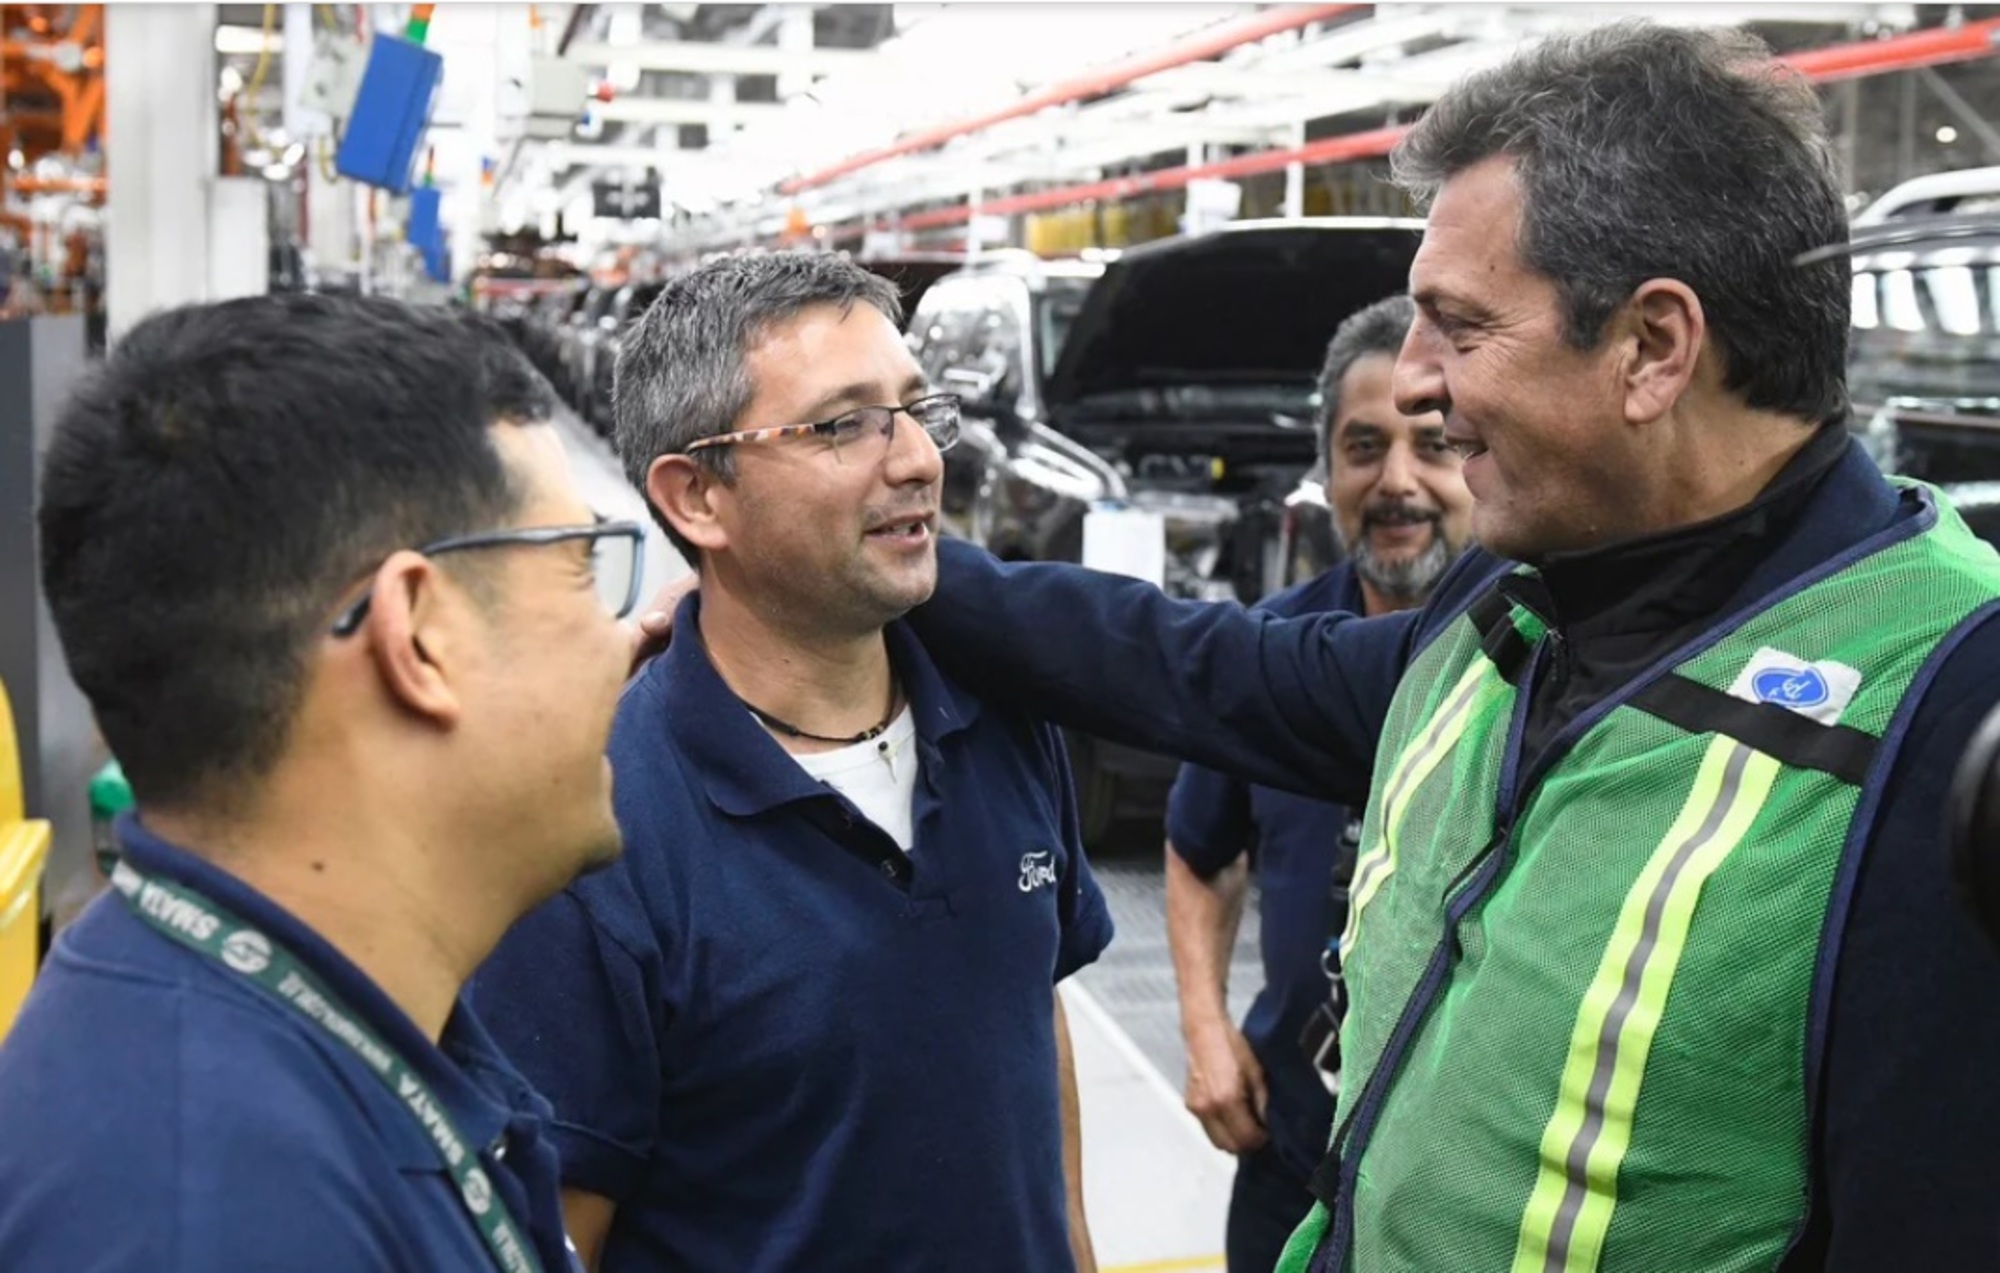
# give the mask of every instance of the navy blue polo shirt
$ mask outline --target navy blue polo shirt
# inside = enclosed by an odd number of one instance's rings
[[[258,986],[155,931],[108,892],[63,933],[0,1053],[0,1266],[25,1270],[479,1270],[497,1267],[426,1131],[349,1047]],[[436,1046],[362,972],[297,920],[241,881],[151,834],[128,816],[118,828],[125,855],[143,873],[191,887],[279,942],[419,1073],[467,1141],[482,1148],[484,1170],[549,1273],[575,1268],[564,1237],[555,1150],[542,1133],[547,1107],[502,1058],[462,1002]]]
[[[1297,1041],[1312,1015],[1328,998],[1328,983],[1320,962],[1329,934],[1346,916],[1333,914],[1328,899],[1341,842],[1358,810],[1248,783],[1191,763],[1183,767],[1168,800],[1167,831],[1174,850],[1199,876],[1210,877],[1251,851],[1259,884],[1260,950],[1265,981],[1243,1021],[1243,1032],[1264,1071],[1268,1093],[1266,1121],[1274,1151],[1302,1180],[1312,1174],[1329,1140],[1335,1102]],[[1330,610],[1361,614],[1366,604],[1351,562],[1343,562],[1311,580],[1271,596],[1254,607],[1288,618]]]
[[[510,1056],[554,1103],[565,1182],[618,1203],[602,1269],[629,1270],[1019,1273],[1070,1268],[1053,1016],[1055,983],[1093,960],[1111,939],[1111,920],[1082,853],[1069,771],[1056,731],[1005,705],[977,700],[944,679],[904,624],[887,629],[890,656],[914,715],[921,770],[914,803],[915,848],[908,859],[844,797],[807,774],[752,718],[715,672],[699,640],[699,596],[682,604],[672,645],[627,688],[610,747],[625,854],[525,919],[476,978],[476,998]]]

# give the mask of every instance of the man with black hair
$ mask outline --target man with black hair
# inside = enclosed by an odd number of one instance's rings
[[[544,383],[490,323],[390,302],[292,294],[173,309],[137,325],[67,404],[45,461],[39,504],[43,587],[70,666],[137,795],[138,814],[121,818],[113,886],[64,932],[0,1055],[0,1253],[10,1269],[569,1269],[546,1106],[506,1064],[460,998],[462,983],[517,917],[621,849],[603,752],[633,643],[618,619],[635,598],[640,526],[598,521],[574,492]]]
[[[1239,1156],[1225,1235],[1230,1273],[1269,1273],[1291,1232],[1313,1204],[1307,1183],[1329,1136],[1334,1105],[1327,1084],[1338,1065],[1338,1050],[1322,1047],[1337,1027],[1337,950],[1328,948],[1346,922],[1345,896],[1362,811],[1247,782],[1199,765],[1186,765],[1172,787],[1167,814],[1166,909],[1187,1059],[1186,1103],[1216,1147]],[[1259,602],[1257,609],[1287,617],[1330,611],[1374,615],[1412,609],[1421,603],[1466,545],[1471,501],[1439,413],[1399,411],[1390,392],[1394,360],[1416,314],[1409,296],[1396,294],[1343,320],[1328,345],[1318,384],[1320,445],[1328,502],[1346,559],[1313,578]],[[1256,876],[1263,983],[1240,1028],[1227,1013],[1228,968],[1253,867]]]
[[[1430,207],[1410,286],[1419,311],[1394,370],[1398,406],[1441,412],[1475,498],[1472,549],[1417,612],[1286,619],[1169,600],[1146,586],[1061,565],[1002,565],[961,544],[940,551],[940,588],[914,624],[954,675],[1088,732],[1164,748],[1243,777],[1367,806],[1342,965],[1351,994],[1335,1133],[1312,1181],[1318,1203],[1285,1252],[1285,1271],[2000,1268],[1991,1161],[2000,1132],[2000,962],[1953,897],[1941,819],[1953,765],[2000,691],[2000,561],[1932,489],[1884,478],[1848,434],[1844,365],[1851,291],[1846,262],[1809,255],[1848,233],[1822,111],[1811,87],[1745,34],[1620,23],[1545,41],[1447,91],[1391,156],[1395,179]]]

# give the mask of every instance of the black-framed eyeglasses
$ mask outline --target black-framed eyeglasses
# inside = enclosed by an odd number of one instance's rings
[[[641,582],[641,568],[645,528],[638,522],[601,520],[590,525],[514,528],[450,536],[419,547],[414,551],[426,557],[466,550],[514,546],[542,546],[584,540],[590,543],[590,565],[600,599],[615,618],[624,618],[636,608]],[[336,618],[330,630],[334,636],[348,637],[358,630],[372,601],[372,586]]]
[[[892,442],[897,415],[907,415],[921,427],[941,452],[950,449],[959,439],[962,413],[961,400],[955,393],[932,394],[903,405],[864,405],[827,420],[804,424],[775,426],[725,433],[699,439],[683,448],[688,455],[719,446],[803,436],[816,436],[832,443],[837,456],[859,445],[870,453],[885,452]]]

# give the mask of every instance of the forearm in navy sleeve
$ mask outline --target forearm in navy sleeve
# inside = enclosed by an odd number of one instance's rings
[[[1863,1270],[2000,1268],[2000,1175],[1993,1166],[2000,1137],[2000,1097],[1993,1086],[2000,1069],[2000,956],[1983,940],[1952,885],[1942,823],[1952,772],[1975,726],[2000,698],[2000,630],[1992,622],[1952,656],[1920,708],[1891,780],[1854,894],[1839,958],[1829,1028],[1821,1154],[1815,1181],[1815,1217],[1803,1249],[1784,1267],[1859,1273]]]
[[[1199,765],[1184,765],[1169,794],[1166,821],[1167,837],[1172,850],[1202,878],[1210,877],[1230,866],[1248,850],[1257,835],[1248,784]]]
[[[949,674],[976,691],[1091,733],[1197,762],[1251,781],[1333,801],[1358,802],[1366,791],[1375,745],[1401,666],[1414,613],[1363,619],[1347,615],[1315,615],[1289,621],[1227,603],[1177,602],[1147,583],[1063,564],[1001,563],[973,544],[945,539],[939,547],[939,585],[933,600],[910,615],[928,649]]]

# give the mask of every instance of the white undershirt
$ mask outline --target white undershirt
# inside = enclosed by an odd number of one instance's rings
[[[919,767],[913,713],[907,705],[880,737],[827,752],[793,755],[793,759],[813,778],[834,787],[907,853],[913,851],[913,801]]]

